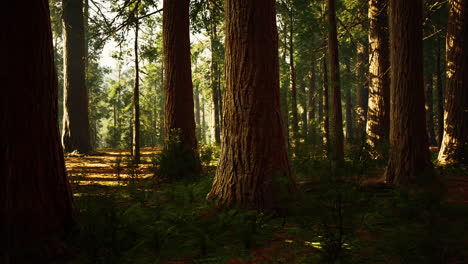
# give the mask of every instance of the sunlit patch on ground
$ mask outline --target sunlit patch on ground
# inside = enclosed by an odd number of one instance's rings
[[[141,148],[141,164],[136,165],[132,164],[130,153],[122,149],[99,149],[94,155],[84,156],[69,156],[65,158],[68,177],[73,185],[91,185],[96,184],[110,186],[115,186],[125,184],[133,180],[147,179],[153,176],[151,160],[160,150],[160,148]]]

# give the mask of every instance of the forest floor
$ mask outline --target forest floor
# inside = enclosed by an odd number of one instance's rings
[[[349,174],[361,176],[349,177],[353,181],[333,182],[322,179],[330,173],[320,162],[306,162],[312,166],[306,168],[297,165],[295,170],[300,184],[300,195],[286,207],[286,215],[270,215],[242,209],[222,210],[207,202],[204,198],[210,187],[214,171],[214,166],[205,166],[203,178],[195,182],[162,183],[154,180],[155,169],[160,148],[143,148],[141,164],[135,166],[129,157],[129,153],[121,149],[102,149],[90,156],[70,155],[66,157],[66,165],[79,213],[81,229],[70,238],[76,246],[79,263],[245,263],[462,263],[466,263],[468,236],[468,173],[466,168],[439,169],[445,191],[440,192],[434,189],[430,191],[396,190],[379,182],[383,169],[376,167],[366,169],[366,173],[362,173],[362,169],[350,168]],[[316,177],[307,177],[313,171]],[[299,163],[293,161],[293,168]]]

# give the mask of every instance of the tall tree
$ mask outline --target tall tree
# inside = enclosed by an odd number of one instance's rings
[[[212,188],[207,198],[216,200],[221,204],[227,206],[243,205],[248,207],[267,210],[276,208],[281,199],[286,195],[294,190],[294,183],[290,171],[290,165],[288,160],[280,104],[278,46],[278,38],[276,24],[275,0],[226,0],[225,4],[226,20],[226,89],[224,95],[224,123],[222,127],[221,157]]]
[[[163,25],[163,41],[164,59],[165,75],[164,79],[165,99],[165,139],[169,142],[173,133],[177,133],[180,141],[181,146],[186,148],[191,154],[191,156],[196,157],[197,143],[195,130],[194,109],[193,88],[191,72],[190,38],[189,27],[189,0],[164,0]],[[197,170],[197,168],[192,169]]]
[[[330,155],[330,129],[329,114],[330,110],[329,101],[329,88],[328,71],[328,67],[326,58],[324,56],[323,61],[323,85],[321,103],[322,101],[322,107],[323,113],[322,111],[323,123],[323,139],[325,143],[326,152],[329,157]]]
[[[367,141],[372,149],[371,151],[376,158],[383,158],[387,153],[388,140],[390,127],[390,72],[390,47],[388,25],[388,0],[369,0],[369,96],[369,108],[367,114],[367,123],[366,127],[367,135]]]
[[[50,259],[45,260],[38,257],[53,257],[58,251],[58,246],[63,246],[62,235],[73,226],[75,222],[71,191],[67,180],[58,124],[57,115],[58,84],[54,64],[51,27],[48,0],[41,0],[25,4],[20,1],[9,1],[4,3],[5,12],[0,19],[2,27],[0,35],[5,51],[3,59],[4,66],[0,72],[3,89],[0,99],[0,126],[4,129],[0,140],[0,262],[5,264],[22,263],[49,263]]]
[[[437,97],[437,132],[438,136],[437,140],[437,144],[440,148],[442,142],[444,127],[444,98],[443,91],[442,72],[441,67],[442,69],[441,60],[441,46],[440,41],[441,40],[437,41],[437,48],[436,71],[436,75]]]
[[[210,36],[211,42],[211,82],[212,94],[214,110],[214,124],[215,140],[216,144],[220,145],[220,129],[221,115],[220,98],[219,77],[218,77],[220,73],[218,61],[217,57],[219,41],[218,39],[217,26],[216,21],[214,21],[214,16],[211,19],[211,32]]]
[[[344,164],[344,146],[343,123],[341,102],[340,73],[338,46],[335,6],[335,0],[328,0],[328,22],[329,26],[328,39],[329,56],[330,64],[330,110],[329,114],[330,122],[330,156],[333,166],[340,167]]]
[[[297,104],[297,87],[296,80],[297,82],[294,52],[294,7],[292,3],[289,9],[289,30],[288,39],[289,57],[290,91],[291,97],[290,95],[291,101],[291,125],[293,137],[293,141],[297,146],[298,139],[299,133],[298,135],[299,129],[299,122]]]
[[[366,44],[362,41],[357,41],[357,54],[356,77],[357,81],[356,98],[357,96],[356,105],[357,121],[355,138],[360,142],[364,140],[366,133],[366,125],[368,113],[368,107],[369,93],[367,73],[366,64],[366,60],[368,57],[368,49]]]
[[[83,0],[63,0],[62,6],[63,10],[62,20],[63,28],[63,36],[64,74],[64,107],[63,120],[62,143],[66,152],[77,151],[81,153],[88,153],[91,151],[90,130],[89,124],[88,91],[85,82],[85,65],[87,54],[85,49],[86,45],[84,27]]]
[[[468,5],[466,1],[458,0],[450,0],[449,20],[447,30],[447,79],[445,95],[446,100],[445,103],[444,114],[445,118],[443,139],[438,158],[438,162],[442,164],[461,163],[468,164],[468,76],[467,72],[468,68]]]
[[[422,0],[390,0],[391,20],[391,82],[390,96],[391,100],[390,113],[390,153],[388,165],[385,172],[386,182],[398,184],[406,184],[414,182],[423,173],[427,173],[431,167],[426,128],[424,98],[423,67],[422,24]]]
[[[135,9],[133,16],[134,16],[135,29],[134,50],[135,75],[134,80],[133,103],[133,133],[132,148],[133,162],[137,164],[140,163],[140,99],[139,101],[140,93],[140,87],[139,64],[139,44],[138,40],[139,36],[139,28],[138,11],[140,2],[137,1]]]
[[[390,83],[389,74],[390,60],[389,55],[390,49],[388,25],[388,0],[369,0],[369,9],[368,13],[369,21],[369,45],[370,49],[369,56],[369,88],[368,109],[366,129],[367,133],[367,141],[371,147],[374,156],[378,158],[382,158],[386,155],[388,143],[390,124]]]
[[[436,145],[436,141],[435,136],[434,127],[433,96],[433,76],[434,75],[430,74],[426,76],[425,81],[425,97],[426,119],[427,129],[429,144],[432,145]]]

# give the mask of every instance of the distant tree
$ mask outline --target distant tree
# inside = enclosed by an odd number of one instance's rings
[[[445,103],[444,114],[445,118],[443,139],[438,158],[438,162],[442,164],[461,163],[468,164],[468,76],[467,72],[468,68],[468,5],[466,1],[458,0],[449,0],[450,5],[449,18],[447,33],[447,79],[445,95]]]
[[[2,4],[6,11],[0,19],[3,28],[0,34],[4,46],[3,63],[9,67],[3,67],[0,73],[4,88],[0,100],[0,124],[3,129],[0,143],[0,262],[5,264],[28,263],[51,263],[53,258],[65,247],[62,240],[64,232],[68,231],[75,225],[74,210],[72,204],[72,196],[66,174],[57,117],[57,100],[58,92],[57,77],[54,65],[52,38],[48,0],[40,0],[25,4],[20,1],[8,1]]]
[[[366,129],[367,133],[367,141],[371,147],[373,154],[376,158],[383,158],[387,155],[389,131],[390,113],[390,82],[389,75],[390,59],[389,55],[390,49],[388,19],[388,0],[369,0],[369,45],[370,49],[369,56],[369,87],[368,108]]]
[[[139,44],[138,40],[139,36],[139,25],[140,23],[138,18],[139,10],[139,3],[137,0],[135,10],[133,15],[134,17],[135,28],[134,51],[135,77],[134,78],[133,103],[133,133],[132,148],[133,162],[137,164],[140,163],[140,98],[140,91],[139,58]]]
[[[325,143],[327,155],[330,156],[330,135],[329,114],[330,110],[329,97],[329,87],[328,70],[328,66],[326,58],[324,57],[322,61],[323,65],[322,67],[323,73],[323,79],[322,96],[321,100],[322,104],[322,108],[323,112],[322,111],[323,125],[323,139]]]
[[[177,133],[180,140],[181,147],[185,148],[194,157],[196,156],[197,144],[195,129],[194,105],[193,88],[191,72],[190,37],[189,28],[189,0],[164,0],[163,5],[164,10],[163,15],[163,42],[165,75],[164,79],[165,99],[165,137],[166,141],[170,141],[173,133]]]
[[[434,131],[433,98],[433,76],[432,74],[428,74],[425,78],[425,99],[426,117],[427,131],[428,135],[429,145],[436,145],[435,133]]]
[[[224,122],[222,128],[221,157],[212,188],[206,198],[216,200],[220,205],[229,206],[243,205],[252,208],[269,210],[275,209],[284,197],[289,195],[294,189],[294,183],[291,177],[290,166],[287,155],[280,103],[278,48],[278,38],[276,25],[275,0],[226,0],[225,8],[226,16],[226,88],[224,96]]]
[[[390,96],[391,100],[390,113],[390,155],[388,165],[385,172],[386,181],[391,183],[400,184],[414,183],[419,175],[430,173],[431,166],[426,129],[424,98],[423,67],[422,24],[422,0],[390,0],[391,20],[391,82]]]
[[[337,32],[335,6],[335,0],[328,0],[328,19],[329,29],[328,42],[330,66],[330,110],[329,114],[330,126],[330,156],[333,166],[340,167],[344,164],[344,146],[343,123],[341,102],[340,73]]]
[[[63,122],[62,141],[65,152],[70,152],[77,151],[81,153],[88,153],[92,150],[90,138],[89,115],[89,107],[88,91],[86,85],[85,66],[87,57],[84,24],[83,0],[63,0],[62,4],[63,12],[62,16],[64,49],[63,48],[64,62],[64,105]]]

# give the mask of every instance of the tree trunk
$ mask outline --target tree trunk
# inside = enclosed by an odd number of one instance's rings
[[[329,97],[328,76],[328,67],[326,58],[324,56],[323,61],[323,88],[322,95],[323,117],[323,142],[324,140],[327,155],[330,159],[330,139],[329,118]]]
[[[366,126],[368,111],[369,90],[366,66],[366,59],[369,57],[366,45],[360,40],[357,44],[357,54],[356,77],[358,86],[356,90],[356,104],[357,120],[356,133],[355,137],[358,141],[360,143],[365,140],[366,130]]]
[[[301,99],[301,103],[303,110],[301,117],[302,117],[302,136],[304,140],[306,140],[308,136],[308,95],[307,93],[305,84],[301,84],[301,92],[302,94]]]
[[[133,163],[137,164],[140,163],[140,116],[139,93],[140,95],[139,88],[139,57],[138,50],[139,46],[138,44],[139,22],[137,18],[138,16],[138,1],[137,3],[135,19],[135,34],[134,47],[135,59],[134,57],[135,63],[135,78],[134,82],[133,105],[133,138],[132,143],[133,141],[132,147]]]
[[[434,127],[433,96],[433,76],[429,74],[426,78],[425,87],[426,117],[427,128],[429,144],[432,145],[436,145],[436,143],[434,131]]]
[[[307,138],[311,143],[315,144],[316,134],[315,120],[316,102],[316,98],[317,94],[316,87],[315,59],[313,58],[312,57],[311,70],[309,74],[309,87],[307,95],[308,105],[308,134],[309,134]]]
[[[442,68],[441,61],[441,50],[439,41],[438,40],[437,59],[436,77],[437,93],[437,120],[438,126],[437,124],[438,138],[437,145],[440,147],[442,143],[443,134],[444,128],[444,99],[443,90],[442,77],[441,66]]]
[[[172,133],[178,133],[182,144],[195,152],[197,148],[197,144],[195,132],[193,89],[191,74],[190,39],[189,26],[189,0],[180,0],[176,1],[168,0],[164,0],[163,25],[163,40],[165,75],[165,139],[169,140]]]
[[[388,150],[388,142],[390,126],[390,84],[389,71],[390,63],[389,52],[388,19],[388,0],[369,0],[369,45],[370,49],[369,58],[369,85],[368,108],[366,129],[367,137],[367,141],[371,148],[371,153],[374,157],[383,159],[387,156]]]
[[[346,139],[347,143],[352,143],[354,140],[355,134],[354,136],[353,125],[353,118],[352,109],[353,107],[352,102],[351,87],[347,87],[345,91],[345,110],[346,116],[345,114]],[[345,59],[346,70],[351,77],[351,73],[352,74],[350,62],[349,58]],[[359,92],[359,88],[358,86],[358,90]]]
[[[444,123],[444,131],[442,143],[438,158],[440,164],[446,164],[461,163],[468,164],[468,73],[468,7],[466,1],[456,0],[450,0],[449,20],[447,30],[447,79],[445,95],[446,99],[444,113],[445,118]]]
[[[85,37],[83,13],[83,0],[63,0],[63,13],[62,17],[63,27],[63,43],[64,71],[64,110],[63,121],[62,142],[66,153],[76,151],[83,153],[88,153],[92,150],[90,138],[89,111],[88,104],[89,104],[88,93],[85,80],[85,61],[86,57],[85,44]]]
[[[298,134],[299,128],[298,123],[299,123],[298,119],[297,100],[296,72],[295,68],[294,59],[294,43],[293,39],[294,29],[294,24],[292,7],[291,6],[290,14],[289,37],[288,41],[289,43],[289,57],[290,79],[290,83],[291,105],[291,112],[292,120],[291,118],[292,125],[291,123],[293,138],[294,146],[296,146],[298,141]]]
[[[344,163],[344,143],[343,126],[341,102],[340,77],[340,71],[338,49],[338,44],[336,24],[335,4],[335,0],[328,0],[328,16],[329,32],[328,41],[330,65],[330,98],[330,110],[329,114],[330,122],[330,157],[333,167],[342,167]]]
[[[220,113],[221,111],[220,104],[219,82],[218,80],[219,70],[218,64],[216,56],[217,49],[216,44],[217,46],[217,30],[216,25],[212,20],[211,25],[211,83],[212,91],[214,110],[214,123],[215,141],[218,146],[220,143]]]
[[[385,175],[387,183],[404,184],[413,183],[421,176],[427,177],[432,167],[430,160],[427,137],[424,104],[423,64],[422,27],[422,0],[391,0],[391,60],[391,77],[392,81],[390,92],[391,103],[390,112],[390,156]]]
[[[195,87],[195,116],[196,130],[197,140],[200,141],[201,139],[201,130],[202,126],[201,121],[200,99],[200,91],[198,83]]]
[[[63,235],[75,225],[75,217],[70,186],[67,179],[57,119],[58,100],[58,84],[54,65],[52,37],[48,0],[25,3],[18,1],[3,2],[4,13],[0,19],[2,44],[4,49],[2,63],[7,66],[0,71],[3,89],[0,99],[0,125],[3,129],[0,143],[0,262],[5,264],[26,263],[51,263],[58,254],[63,254],[64,244]]]
[[[290,171],[290,167],[287,155],[280,105],[278,46],[278,40],[275,17],[275,0],[227,0],[225,3],[226,21],[226,89],[224,95],[224,121],[222,129],[221,157],[212,188],[207,198],[217,200],[219,204],[226,206],[242,205],[262,210],[279,209],[279,204],[283,203],[295,187]]]

